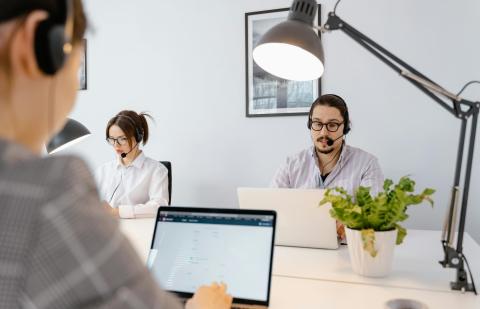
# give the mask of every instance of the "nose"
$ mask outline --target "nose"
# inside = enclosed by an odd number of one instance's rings
[[[328,135],[329,132],[328,131],[326,125],[323,125],[323,126],[319,132],[322,136],[324,136]]]

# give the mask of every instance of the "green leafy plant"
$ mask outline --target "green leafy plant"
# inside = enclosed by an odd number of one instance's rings
[[[332,208],[330,211],[331,216],[351,229],[361,230],[363,245],[364,249],[370,253],[373,258],[377,253],[374,246],[375,236],[374,231],[390,231],[396,229],[398,230],[396,244],[401,244],[407,233],[405,228],[398,224],[408,218],[406,211],[409,205],[417,205],[427,200],[433,208],[433,201],[430,196],[436,191],[430,188],[425,189],[422,193],[417,195],[413,194],[415,185],[415,182],[406,175],[399,180],[398,184],[393,185],[393,181],[389,179],[385,180],[383,187],[384,191],[380,193],[374,198],[370,195],[370,187],[359,187],[355,193],[355,198],[348,194],[345,189],[338,187],[326,190],[324,197],[320,203],[320,206],[331,202]]]

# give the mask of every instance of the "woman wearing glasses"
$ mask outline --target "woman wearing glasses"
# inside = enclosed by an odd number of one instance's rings
[[[154,217],[159,206],[168,205],[168,169],[159,162],[146,156],[139,146],[148,143],[149,133],[147,118],[153,118],[145,113],[138,114],[134,111],[125,110],[120,112],[109,120],[106,129],[106,139],[116,153],[116,159],[103,165],[97,170],[96,177],[101,197],[106,203],[107,209],[114,215],[123,218],[135,218]]]

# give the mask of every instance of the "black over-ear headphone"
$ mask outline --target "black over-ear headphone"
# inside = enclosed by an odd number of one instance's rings
[[[332,96],[338,99],[345,108],[345,111],[343,115],[342,115],[344,119],[344,124],[343,135],[345,135],[349,133],[351,129],[350,124],[348,108],[344,100],[340,96],[333,94],[325,94],[325,96]],[[312,117],[313,111],[315,106],[319,105],[314,102],[310,110],[307,125],[308,129],[311,129],[312,125]]]
[[[132,125],[135,129],[135,135],[134,137],[137,143],[139,143],[142,141],[143,137],[143,130],[138,127],[135,122],[130,116],[121,114],[118,114],[117,117],[122,117],[128,120]]]
[[[62,67],[72,50],[73,26],[73,0],[59,0],[58,3],[59,7],[58,14],[53,14],[49,11],[49,17],[38,25],[35,35],[35,53],[38,65],[42,72],[48,75],[54,75]]]

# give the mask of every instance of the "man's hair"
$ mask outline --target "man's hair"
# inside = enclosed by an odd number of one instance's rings
[[[340,113],[343,118],[344,126],[343,134],[347,134],[350,130],[350,121],[349,117],[348,108],[344,100],[340,96],[333,94],[324,94],[315,100],[312,104],[309,113],[307,127],[311,130],[312,120],[312,116],[314,109],[318,106],[328,106],[333,107],[338,109]]]

